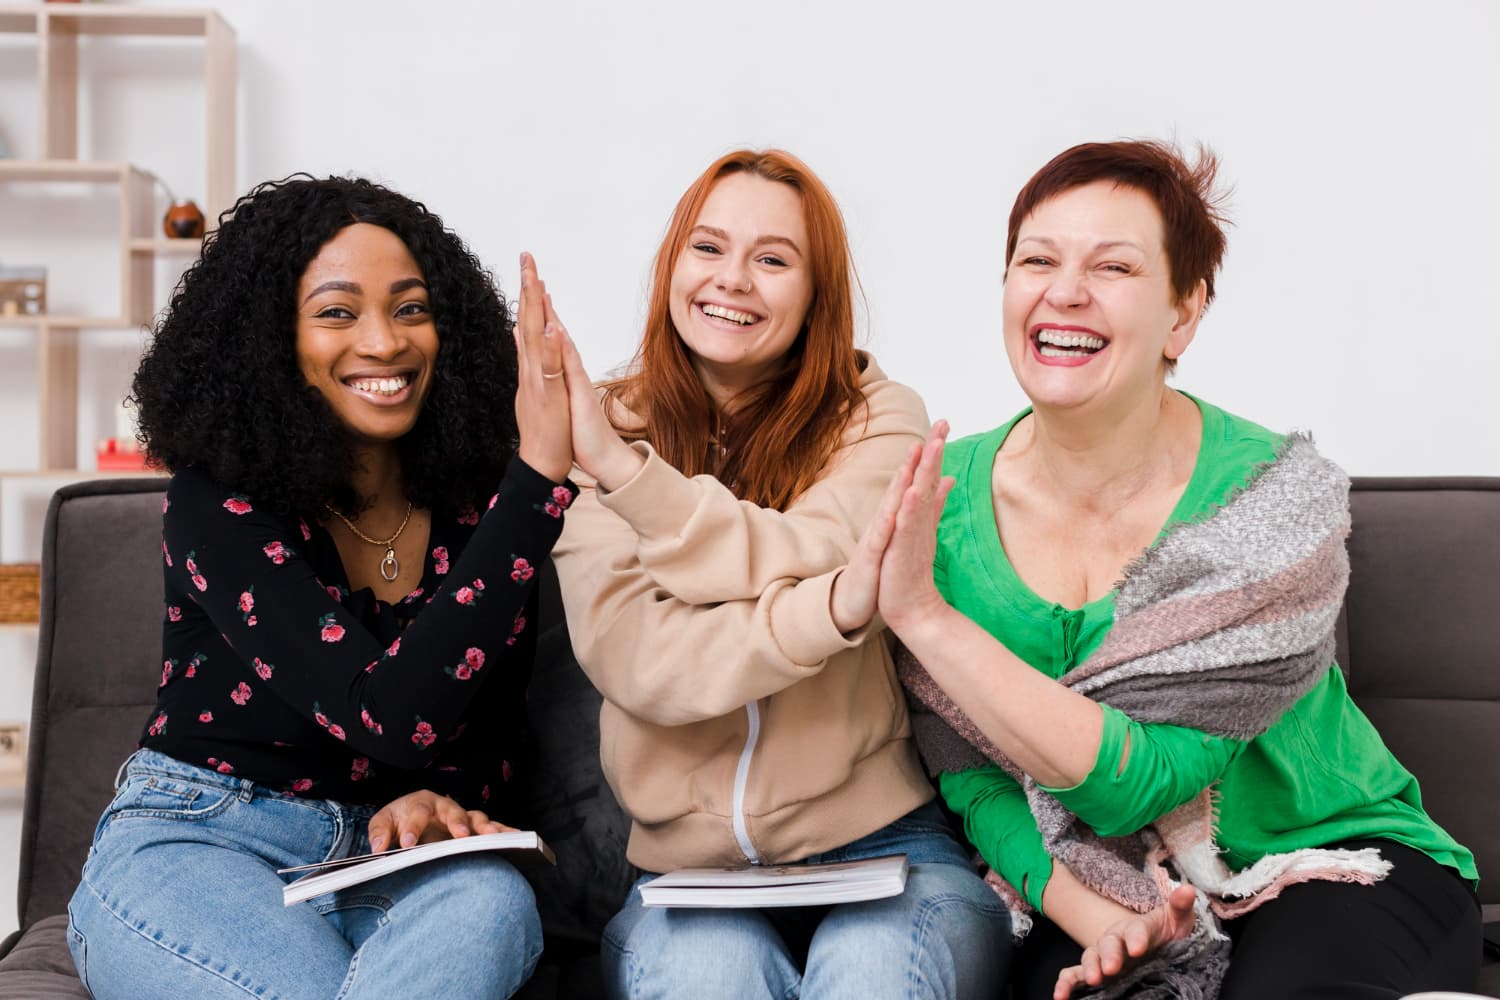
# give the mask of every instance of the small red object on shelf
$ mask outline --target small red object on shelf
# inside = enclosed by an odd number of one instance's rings
[[[96,468],[102,472],[126,472],[130,471],[149,472],[158,471],[158,466],[148,463],[146,454],[135,440],[128,439],[108,438],[99,441],[96,450]]]

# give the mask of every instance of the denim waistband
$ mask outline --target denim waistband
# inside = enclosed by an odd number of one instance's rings
[[[117,791],[128,774],[149,774],[187,779],[199,784],[220,788],[245,795],[256,792],[257,787],[253,781],[188,763],[154,750],[142,748],[137,750],[123,762],[116,776],[115,787]]]

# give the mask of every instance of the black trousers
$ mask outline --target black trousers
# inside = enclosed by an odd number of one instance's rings
[[[1234,942],[1230,970],[1219,1000],[1395,1000],[1409,993],[1427,990],[1473,991],[1481,962],[1482,924],[1477,899],[1468,883],[1421,852],[1388,840],[1358,840],[1329,846],[1353,848],[1375,846],[1394,866],[1384,880],[1371,886],[1321,881],[1293,885],[1275,899],[1224,926]],[[1082,951],[1061,929],[1040,916],[1012,963],[1011,983],[1020,1000],[1050,1000],[1058,972],[1078,962]]]

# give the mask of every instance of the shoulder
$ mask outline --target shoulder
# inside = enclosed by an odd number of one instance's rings
[[[222,486],[198,467],[190,467],[174,473],[168,484],[163,512],[168,520],[192,519],[200,521],[209,517],[223,517],[227,523],[243,520],[285,520],[287,516],[275,513],[269,506],[243,492]]]
[[[1284,446],[1286,436],[1267,428],[1260,424],[1234,414],[1200,398],[1189,396],[1198,405],[1203,421],[1203,443],[1218,460],[1231,465],[1242,465],[1249,468],[1274,460]]]

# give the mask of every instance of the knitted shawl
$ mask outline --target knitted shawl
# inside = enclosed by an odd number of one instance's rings
[[[1319,454],[1308,436],[1287,436],[1274,460],[1257,469],[1243,488],[1208,518],[1176,525],[1127,568],[1117,590],[1115,623],[1093,655],[1059,679],[1061,683],[1142,723],[1167,723],[1245,742],[1260,735],[1319,681],[1334,659],[1336,620],[1348,577],[1348,477]],[[1162,904],[1177,878],[1199,888],[1198,922],[1189,938],[1168,945],[1099,995],[1213,1000],[1228,965],[1229,942],[1214,919],[1245,913],[1292,884],[1317,878],[1373,883],[1390,869],[1376,851],[1305,850],[1266,857],[1236,874],[1226,867],[1214,842],[1214,801],[1211,787],[1130,837],[1101,838],[1014,765],[955,705],[904,647],[897,651],[897,672],[912,697],[912,730],[933,774],[996,762],[1023,784],[1047,852],[1088,886],[1140,913]],[[1019,935],[1031,926],[1028,909],[1018,893],[991,871],[990,880],[1010,905]]]

